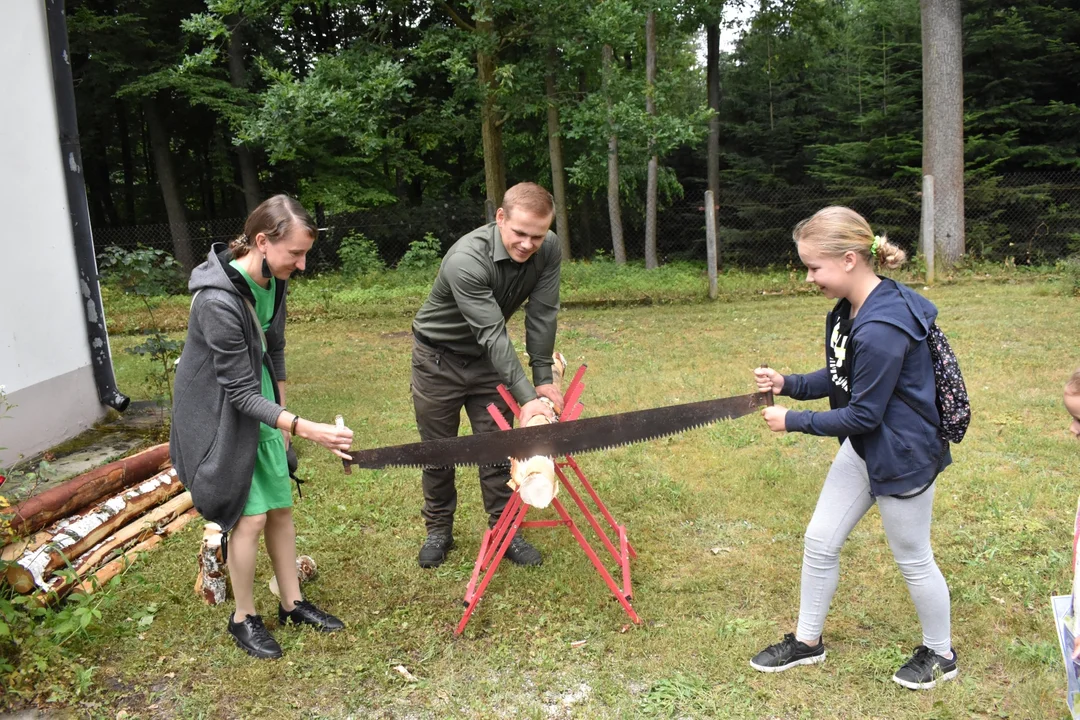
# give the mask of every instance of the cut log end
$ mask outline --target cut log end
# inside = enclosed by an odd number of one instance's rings
[[[318,573],[315,561],[309,555],[301,555],[296,558],[297,577],[301,585],[315,579]],[[280,590],[276,575],[269,580],[269,589],[274,596],[280,598]]]

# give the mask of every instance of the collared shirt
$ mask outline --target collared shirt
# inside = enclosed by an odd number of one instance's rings
[[[554,345],[558,314],[561,254],[557,236],[549,230],[540,249],[524,263],[516,263],[505,250],[497,224],[492,222],[460,238],[445,255],[429,296],[414,319],[413,328],[430,342],[467,357],[488,357],[517,402],[524,403],[537,397],[534,386],[551,383]],[[528,298],[525,312],[526,348],[533,373],[533,384],[529,383],[509,337],[506,322]]]

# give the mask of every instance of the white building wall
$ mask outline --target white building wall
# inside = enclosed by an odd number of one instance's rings
[[[0,468],[81,433],[103,415],[93,377],[63,174],[44,5],[40,0],[15,0],[3,3],[8,30],[0,49],[0,92],[5,110],[0,113],[0,362],[0,381],[10,402],[17,405],[0,424]]]

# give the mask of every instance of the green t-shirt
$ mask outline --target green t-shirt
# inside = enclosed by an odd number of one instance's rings
[[[254,281],[236,260],[232,260],[229,264],[241,273],[252,292],[255,299],[255,311],[264,332],[268,330],[274,313],[274,300],[276,293],[276,278],[271,278],[268,288],[264,288]],[[275,399],[273,379],[267,366],[263,362],[261,381],[261,395],[274,403]],[[260,443],[270,439],[276,435],[280,438],[280,430],[260,422]]]

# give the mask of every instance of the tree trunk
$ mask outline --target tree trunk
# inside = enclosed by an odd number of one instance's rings
[[[961,31],[962,23],[960,0],[921,0],[923,79],[923,175],[933,175],[935,192],[934,204],[935,250],[939,264],[946,269],[957,263],[965,251],[964,200],[963,76]]]
[[[581,201],[577,208],[579,221],[578,251],[585,257],[591,257],[594,251],[592,218],[594,210],[593,205],[593,193],[587,189],[582,192]]]
[[[238,158],[243,191],[247,212],[250,213],[261,203],[258,176],[252,152],[246,145],[233,145]],[[240,89],[247,89],[247,73],[244,61],[243,18],[234,18],[233,27],[229,45],[229,64],[230,80],[233,87]]]
[[[720,127],[719,114],[720,102],[719,41],[720,29],[718,22],[707,26],[707,84],[708,106],[712,112],[709,122],[707,150],[707,168],[708,188],[712,193],[714,204],[713,208],[706,208],[706,212],[716,213],[720,197],[719,178],[719,135]],[[716,252],[717,267],[722,268],[721,239],[718,232]]]
[[[554,45],[549,45],[547,60],[547,72],[545,76],[545,86],[547,98],[547,124],[552,181],[552,189],[555,205],[556,234],[559,238],[562,259],[568,262],[571,258],[571,251],[566,188],[560,130],[559,109],[555,75],[557,60],[557,51]]]
[[[650,133],[649,143],[650,149],[647,171],[645,233],[645,269],[654,269],[658,267],[657,242],[658,158],[654,149],[655,137]],[[657,114],[655,102],[657,61],[656,18],[655,11],[649,10],[646,19],[646,113],[653,120]]]
[[[28,499],[3,512],[2,516],[10,520],[10,526],[7,531],[8,537],[17,537],[31,534],[56,520],[96,503],[102,498],[143,481],[169,465],[169,444],[161,444],[125,458],[89,471]],[[9,560],[5,546],[4,559]]]
[[[495,56],[480,48],[477,53],[478,78],[480,82],[483,99],[481,110],[483,152],[484,158],[486,197],[497,209],[501,204],[506,188],[505,166],[498,106],[496,102],[497,83],[495,78],[496,66]],[[476,22],[476,31],[481,35],[483,40],[490,40],[494,46],[494,22],[489,19]]]
[[[99,157],[96,152],[84,154],[85,176],[90,195],[94,202],[90,203],[91,223],[109,224],[114,226],[119,225],[119,218],[112,197],[111,181],[106,157]],[[108,140],[103,138],[103,146],[107,147]]]
[[[194,267],[194,258],[187,229],[184,204],[174,170],[170,149],[169,138],[156,106],[154,97],[147,96],[142,100],[143,108],[146,119],[154,165],[165,205],[173,243],[175,258],[184,268],[189,273]]]
[[[135,224],[134,167],[134,163],[129,132],[129,127],[127,119],[127,108],[123,101],[117,100],[114,105],[116,114],[118,134],[120,138],[122,165],[124,177],[124,205],[127,224]]]
[[[613,48],[606,43],[603,48],[604,93],[606,98],[610,131],[608,147],[608,174],[607,197],[614,259],[617,264],[626,264],[626,255],[622,224],[619,191],[618,144],[618,137],[615,131],[612,113],[613,102],[610,87],[610,77],[613,70]]]

